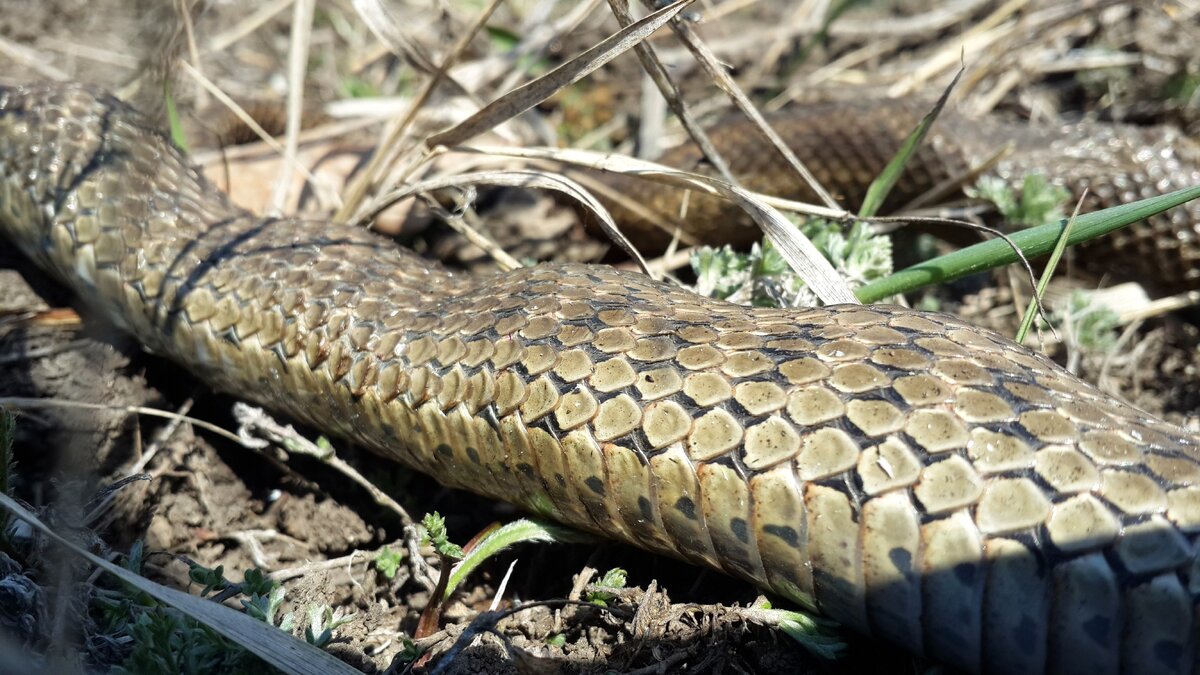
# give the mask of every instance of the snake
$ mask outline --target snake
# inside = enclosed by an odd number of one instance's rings
[[[952,188],[963,182],[971,185],[979,175],[997,178],[1021,192],[1024,179],[1035,174],[1067,192],[1070,207],[1080,198],[1083,213],[1200,185],[1200,145],[1176,128],[1090,122],[1032,125],[994,115],[976,119],[948,106],[940,110],[925,139],[910,157],[883,206],[894,211],[936,190],[944,193],[934,206],[956,195]],[[874,178],[881,174],[937,100],[919,96],[893,100],[866,96],[853,99],[797,104],[768,115],[767,121],[794,154],[808,163],[814,176],[846,209],[857,210]],[[761,231],[735,204],[706,193],[670,189],[643,179],[610,172],[596,177],[625,200],[605,199],[606,206],[638,245],[654,253],[664,248],[677,233],[703,244],[745,246],[762,238]],[[1200,288],[1200,201],[1193,201],[1083,245],[1076,262],[1084,269],[1121,280],[1137,280],[1156,293],[1176,293]],[[706,132],[741,185],[757,192],[813,203],[818,195],[746,118],[726,116]],[[696,144],[684,144],[667,150],[658,161],[667,166],[686,169],[707,168]],[[962,239],[962,233],[939,228],[936,235]]]
[[[235,206],[191,167],[184,155],[134,109],[95,88],[74,83],[14,86],[0,90],[0,235],[152,352],[176,361],[208,384],[353,441],[440,481],[597,535],[724,572],[933,661],[975,673],[1186,673],[1196,670],[1200,621],[1200,437],[1106,395],[1036,352],[952,316],[886,305],[786,309],[745,307],[697,295],[681,287],[602,265],[544,264],[480,276],[449,270],[364,229],[317,219],[259,217]]]

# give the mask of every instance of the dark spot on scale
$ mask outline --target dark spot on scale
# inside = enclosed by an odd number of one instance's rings
[[[493,431],[500,432],[500,427],[499,421],[494,406],[486,406],[481,412],[481,417]]]
[[[453,452],[450,446],[446,444],[439,444],[436,448],[436,452],[441,455],[447,457],[453,457]]]
[[[1081,625],[1084,631],[1097,645],[1106,646],[1110,643],[1111,639],[1109,634],[1111,629],[1111,621],[1105,617],[1097,616],[1083,622]]]
[[[746,520],[741,518],[733,518],[730,522],[730,528],[741,543],[748,544],[749,539],[748,534],[748,526]]]
[[[970,586],[974,585],[976,578],[977,565],[970,563],[961,563],[953,566],[953,572],[956,579],[965,586]]]
[[[466,453],[468,457],[473,463],[477,465],[481,463],[478,451],[474,448],[469,445],[466,449]]]
[[[560,473],[555,473],[555,479],[560,487],[565,487],[566,482],[564,476]]]
[[[605,496],[605,487],[602,480],[594,475],[585,480],[585,484],[594,492],[602,497]]]
[[[798,532],[793,528],[789,526],[771,525],[767,525],[762,529],[765,533],[773,535],[781,539],[790,546],[796,549],[800,548]]]
[[[907,576],[912,572],[912,565],[913,557],[911,552],[903,548],[895,547],[889,550],[889,558],[893,565]]]
[[[645,496],[638,496],[638,505],[640,513],[643,519],[653,522],[653,508],[651,503]]]
[[[1182,661],[1184,653],[1183,646],[1177,642],[1165,641],[1160,641],[1154,644],[1153,650],[1156,660],[1160,662],[1165,668],[1171,672],[1183,672]]]
[[[695,503],[689,498],[685,496],[678,499],[674,505],[675,509],[682,513],[686,517],[690,520],[696,520],[696,516]]]
[[[1038,637],[1037,624],[1029,615],[1023,615],[1018,625],[1014,630],[1013,637],[1015,644],[1025,650],[1030,650],[1034,648],[1035,641]]]
[[[531,464],[527,463],[522,463],[517,465],[517,469],[526,477],[530,479],[536,479],[536,474]]]

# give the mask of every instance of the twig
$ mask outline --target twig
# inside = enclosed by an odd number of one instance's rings
[[[286,150],[282,145],[263,129],[261,125],[231,98],[193,67],[185,61],[180,61],[179,64],[184,72],[190,76],[215,98],[228,108],[266,144],[282,156],[286,156]],[[315,190],[319,188],[316,178],[307,168],[293,160],[293,166]]]
[[[50,65],[47,58],[29,47],[17,43],[0,36],[0,54],[5,56],[20,64],[33,70],[42,76],[52,80],[63,81],[71,79],[69,75],[63,71]]]
[[[84,338],[71,341],[28,350],[23,352],[7,354],[0,354],[0,366],[29,361],[75,350],[90,344],[91,340]]]
[[[216,53],[221,52],[231,45],[252,33],[297,0],[275,0],[275,2],[261,6],[251,14],[233,26],[213,36],[204,49],[206,53]]]
[[[388,509],[399,517],[404,526],[411,526],[414,522],[405,509],[397,502],[373,484],[354,468],[338,457],[332,448],[324,449],[300,435],[291,425],[280,425],[263,410],[240,402],[234,404],[234,415],[239,424],[238,436],[239,442],[248,447],[263,448],[266,442],[254,437],[255,432],[283,447],[287,451],[312,456],[345,475],[369,493],[375,503]]]
[[[338,222],[349,222],[359,209],[367,194],[378,186],[382,169],[399,156],[399,151],[393,152],[416,118],[417,113],[422,109],[438,86],[445,81],[454,82],[448,75],[448,70],[459,58],[499,5],[501,0],[492,0],[480,14],[474,23],[460,38],[440,66],[433,70],[431,77],[426,81],[408,109],[404,117],[392,130],[366,167],[347,189],[345,202],[332,219]],[[378,21],[367,23],[380,39],[396,50],[402,49],[400,45],[381,32],[385,27]],[[363,4],[356,1],[356,7],[361,13]]]
[[[283,160],[283,164],[276,180],[269,208],[270,215],[281,215],[287,200],[292,182],[289,167],[300,166],[296,159],[303,101],[304,80],[312,28],[315,0],[297,0],[294,10],[289,44],[287,114]]]
[[[54,399],[41,399],[25,397],[0,397],[0,406],[6,405],[21,409],[66,408],[73,408],[91,410],[107,410],[172,419],[182,419],[199,428],[204,429],[247,448],[256,449],[255,445],[249,444],[237,435],[201,419],[168,411],[140,406],[109,405]]]
[[[704,156],[724,179],[732,184],[738,183],[723,158],[713,145],[707,134],[694,118],[684,101],[680,92],[668,74],[652,45],[647,42],[643,42],[636,45],[634,49],[644,70],[658,89],[689,135],[699,147]],[[623,28],[633,24],[633,17],[629,14],[627,0],[609,0],[609,5],[618,21]]]
[[[716,56],[699,37],[688,23],[677,19],[670,23],[673,30],[721,90],[725,92],[739,109],[767,139],[828,208],[845,213],[837,202],[774,130],[720,63]]]

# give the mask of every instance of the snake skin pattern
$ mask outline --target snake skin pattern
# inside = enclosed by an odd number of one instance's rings
[[[1038,174],[1069,192],[1068,214],[1086,187],[1083,213],[1200,185],[1200,146],[1173,128],[1081,123],[1064,127],[1018,124],[993,117],[970,119],[948,107],[942,111],[926,139],[912,157],[884,206],[897,209],[928,191],[984,165],[1008,145],[1012,150],[988,172],[1019,188],[1026,175]],[[844,101],[791,106],[767,120],[819,180],[849,211],[857,211],[872,180],[880,174],[934,102],[918,98]],[[1200,288],[1200,199],[1083,245],[1076,263],[1100,274],[1140,281],[1157,292],[1168,293]],[[761,231],[729,202],[700,193],[686,193],[640,179],[605,173],[603,180],[625,197],[650,210],[658,218],[658,224],[614,201],[607,204],[627,234],[651,250],[664,248],[672,236],[660,224],[677,224],[701,243],[747,245],[762,238]],[[743,185],[758,192],[815,203],[817,197],[744,117],[731,118],[708,129],[711,139]],[[690,143],[668,150],[658,162],[694,171],[701,164],[702,154]]]
[[[205,182],[162,137],[123,103],[80,85],[41,85],[0,91],[0,234],[155,351],[173,359],[219,389],[268,405],[457,487],[509,502],[571,526],[729,573],[929,658],[975,673],[1187,673],[1196,668],[1200,556],[1200,438],[1108,397],[1022,346],[949,316],[887,306],[841,306],[801,310],[745,308],[599,265],[543,265],[483,278],[452,273],[365,231],[326,222],[260,218],[238,209]]]

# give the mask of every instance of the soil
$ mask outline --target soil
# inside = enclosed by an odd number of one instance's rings
[[[474,574],[446,607],[435,631],[416,640],[426,655],[411,663],[403,653],[434,590],[409,560],[389,579],[374,562],[381,550],[407,551],[402,519],[328,464],[294,455],[283,462],[275,449],[258,453],[191,425],[127,412],[126,405],[177,411],[226,429],[236,429],[232,398],[215,394],[173,364],[147,353],[7,247],[0,247],[0,396],[104,404],[109,410],[81,410],[51,403],[23,407],[17,425],[15,494],[57,522],[74,523],[92,533],[97,550],[124,554],[139,540],[150,554],[142,571],[151,579],[196,592],[188,562],[222,570],[232,582],[255,566],[276,573],[288,592],[284,612],[323,604],[355,614],[325,649],[364,672],[521,673],[586,672],[854,672],[868,668],[916,671],[926,666],[903,653],[843,631],[847,656],[834,662],[815,657],[780,631],[761,627],[747,608],[761,606],[759,590],[723,576],[615,544],[527,545],[499,555]],[[140,13],[136,0],[4,0],[0,2],[0,38],[53,58],[16,60],[0,76],[3,84],[46,78],[49,67],[72,77],[116,89],[128,84],[135,69],[160,61],[165,50],[186,50],[186,40]],[[1200,334],[1189,313],[1152,318],[1137,331],[1127,351],[1137,356],[1114,365],[1111,355],[1094,354],[1081,359],[1082,375],[1151,412],[1196,428]],[[28,603],[0,613],[0,620],[31,655],[66,646],[87,670],[104,671],[123,660],[129,648],[96,639],[98,628],[86,605],[96,583],[85,569],[70,568],[74,584],[53,583],[61,571],[44,550],[19,562],[0,556],[0,586],[23,577],[37,587]],[[445,516],[452,539],[463,543],[495,522],[508,522],[519,516],[511,507],[440,487],[427,477],[388,465],[335,441],[338,453],[417,517],[435,511]],[[284,70],[289,11],[256,30],[249,45],[206,57],[210,72],[245,94],[267,95]],[[567,124],[591,125],[636,117],[636,97],[620,85],[638,66],[627,57],[599,76],[587,107],[561,101]],[[955,309],[1012,335],[1012,314],[995,317],[1005,301],[971,287],[938,290],[944,309]],[[557,228],[549,236],[520,232],[528,258],[560,257],[546,242],[583,239],[551,201],[525,205]],[[197,27],[209,35],[228,28],[263,3],[210,3]],[[587,584],[617,566],[628,571],[628,587],[601,606],[584,602]],[[478,257],[454,235],[430,236],[419,242],[420,249],[467,265]],[[549,60],[591,45],[611,26],[589,25],[549,53]],[[512,195],[500,195],[493,221],[511,231],[530,218],[513,216]],[[1142,105],[1137,116],[1191,124],[1190,113],[1168,106],[1158,111]],[[339,84],[320,77],[335,65],[314,64],[314,98],[331,97]],[[122,486],[106,509],[90,508],[109,486],[139,472],[147,476]],[[774,7],[729,19],[754,26],[791,11]],[[370,32],[357,26],[331,33],[364,51]],[[329,24],[354,17],[347,3],[330,3]],[[1069,85],[1060,100],[1088,100],[1088,87]],[[202,103],[195,89],[180,87],[184,111]],[[462,26],[444,15],[431,24],[438,35]],[[840,53],[836,41],[819,47],[815,58],[828,59]],[[1131,78],[1125,78],[1112,91],[1136,99]],[[600,256],[608,247],[590,242],[580,256]],[[436,570],[442,563],[428,546],[420,554]],[[66,622],[74,638],[55,639],[55,626]],[[1035,97],[1050,85],[1036,80],[1028,89]],[[513,565],[496,610],[489,609]],[[615,145],[628,135],[623,127],[610,138]],[[596,100],[615,109],[596,114]],[[133,98],[154,99],[145,86]],[[369,66],[359,72],[365,78],[380,74]],[[316,430],[299,429],[304,438],[317,438]]]

